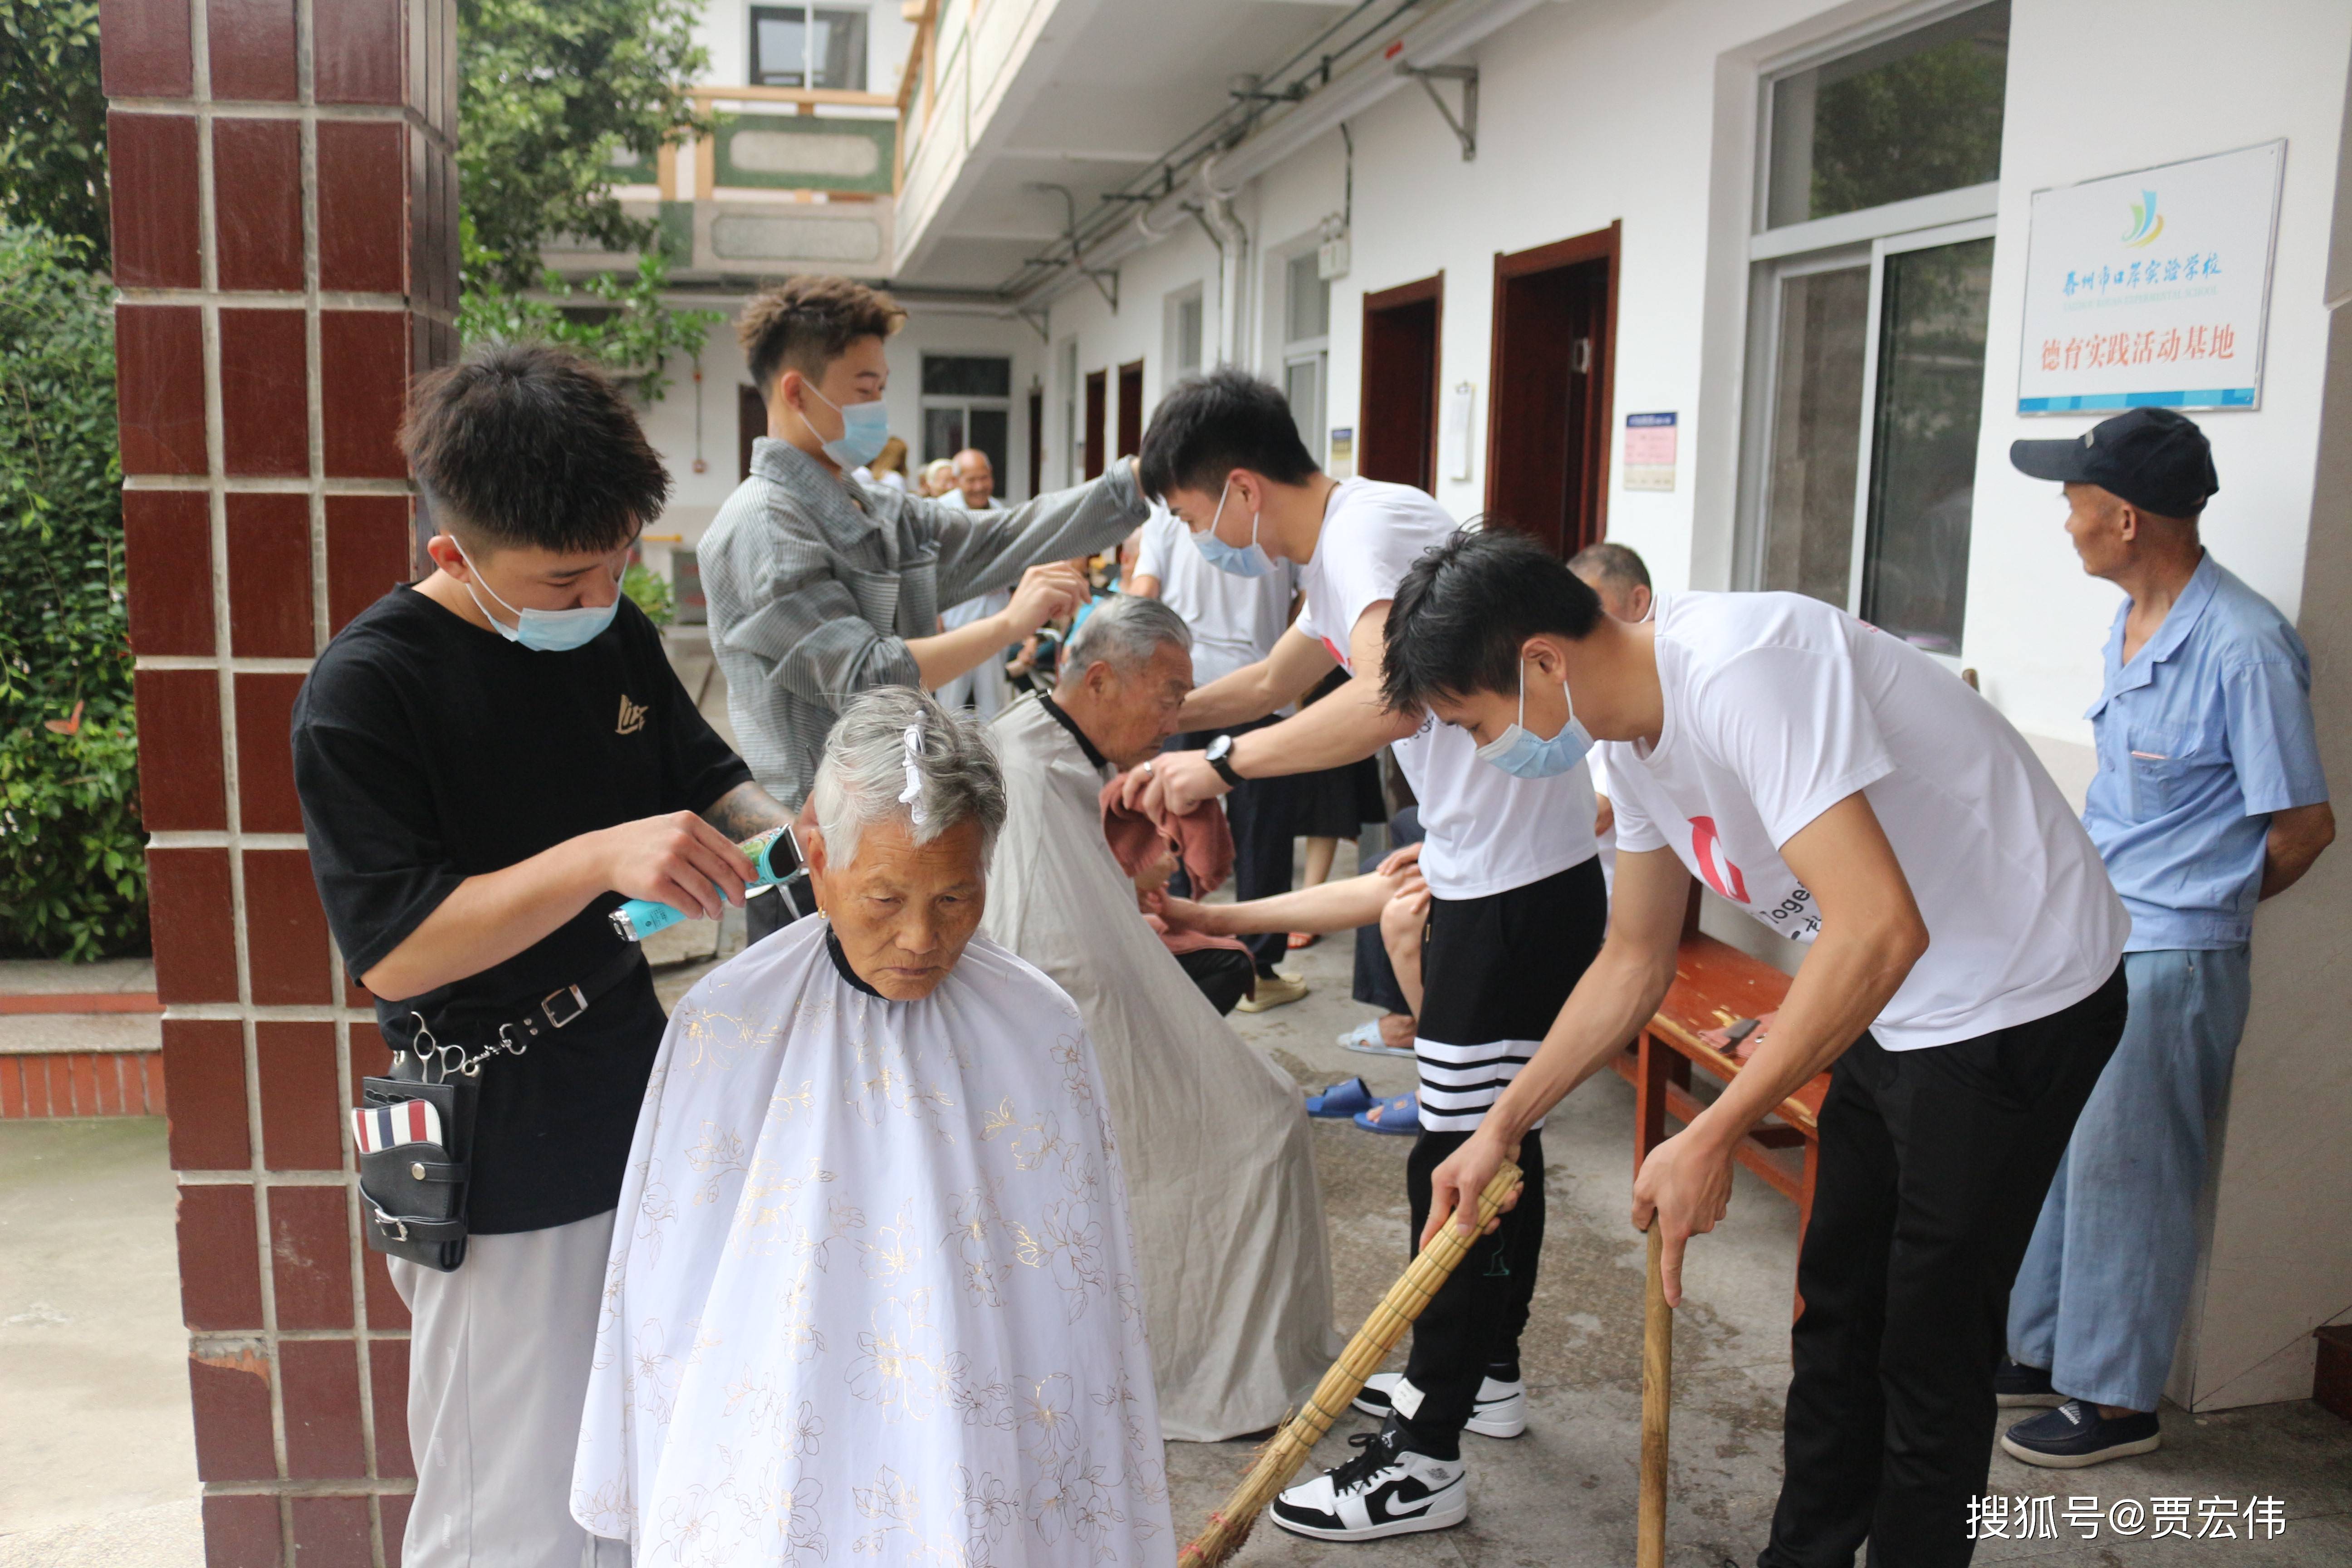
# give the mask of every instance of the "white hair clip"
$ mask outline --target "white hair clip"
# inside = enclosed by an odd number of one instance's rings
[[[922,740],[921,725],[918,722],[909,724],[904,731],[906,787],[898,801],[910,806],[909,819],[913,826],[919,828],[925,824],[925,814],[920,804],[923,781],[919,766]]]

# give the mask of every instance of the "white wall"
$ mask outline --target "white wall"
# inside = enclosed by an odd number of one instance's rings
[[[2087,710],[2101,688],[2101,645],[2121,595],[2108,584],[2084,576],[2061,527],[2066,508],[2055,487],[2018,475],[2007,459],[2013,439],[2077,437],[2098,416],[2015,414],[2029,205],[2032,191],[2282,138],[2288,141],[2260,410],[2194,413],[2211,441],[2221,488],[2204,516],[2204,540],[2216,557],[2293,618],[2299,606],[2328,326],[2322,295],[2352,13],[2340,0],[2241,0],[2222,26],[2201,0],[2041,0],[2014,6],[1984,408],[1977,481],[1965,648],[1989,695],[2023,731],[2089,745]],[[2147,113],[2157,102],[2182,105],[2184,112]]]
[[[1758,68],[1776,54],[1904,9],[1891,0],[1691,0],[1615,3],[1540,7],[1481,45],[1479,153],[1469,164],[1422,94],[1401,90],[1351,121],[1356,151],[1352,273],[1333,286],[1328,424],[1357,426],[1362,294],[1444,271],[1441,384],[1476,387],[1471,479],[1440,482],[1439,500],[1465,518],[1483,505],[1494,257],[1622,222],[1609,533],[1643,553],[1661,589],[1727,583],[1741,418]],[[2006,458],[2012,439],[2079,434],[2089,416],[2025,418],[2014,413],[2030,199],[2033,190],[2285,137],[2288,144],[2260,411],[2198,414],[2212,439],[2222,488],[2207,515],[2206,539],[2219,559],[2308,627],[2351,606],[2304,603],[2315,507],[2340,520],[2340,500],[2315,492],[2330,325],[2324,278],[2338,183],[2352,8],[2339,0],[2014,0],[1988,359],[1963,656],[2078,805],[2092,768],[2087,721],[2116,591],[2080,573],[2053,488],[2017,476]],[[2307,1086],[2349,1082],[2335,1023],[2320,1042],[2311,1013],[2340,1016],[2340,982],[2299,1013],[2282,1000],[2342,971],[2347,879],[2323,862],[2321,887],[2264,907],[2256,944],[2336,958],[2292,973],[2258,957],[2256,1006],[2211,1208],[2211,1253],[2176,1378],[2176,1394],[2203,1406],[2308,1396],[2311,1326],[2352,1310],[2352,1231],[2334,1220],[2352,1199],[2352,1163],[2332,1117],[2317,1125]],[[1081,373],[1145,355],[1157,395],[1163,294],[1203,280],[1214,342],[1217,257],[1195,227],[1123,261],[1118,316],[1081,287],[1053,302],[1054,338],[1077,335]],[[1341,145],[1334,132],[1252,184],[1234,202],[1252,236],[1250,333],[1261,374],[1278,365],[1279,275],[1267,258],[1339,205]],[[1668,409],[1681,415],[1678,484],[1671,494],[1626,493],[1615,471],[1625,414]],[[2280,1204],[2301,1171],[2317,1176],[2326,1199]],[[1048,389],[1049,447],[1058,447],[1060,389]],[[2295,1031],[2292,1039],[2263,1037],[2265,1019]]]

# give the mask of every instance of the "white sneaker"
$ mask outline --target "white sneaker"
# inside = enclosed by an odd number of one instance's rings
[[[1294,1533],[1334,1541],[1363,1541],[1453,1527],[1466,1519],[1466,1468],[1458,1460],[1442,1460],[1401,1446],[1402,1439],[1392,1420],[1378,1433],[1360,1433],[1349,1439],[1360,1451],[1335,1469],[1281,1492],[1270,1510],[1276,1525]]]
[[[1503,1382],[1488,1376],[1483,1380],[1465,1429],[1486,1436],[1502,1439],[1516,1438],[1525,1431],[1527,1401],[1523,1381]],[[1419,1406],[1422,1394],[1398,1373],[1372,1373],[1352,1403],[1356,1410],[1385,1418],[1398,1404],[1400,1386],[1408,1391],[1402,1398],[1412,1408],[1403,1412],[1409,1420]]]

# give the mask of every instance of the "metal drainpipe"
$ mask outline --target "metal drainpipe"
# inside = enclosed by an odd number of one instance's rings
[[[1237,190],[1223,190],[1214,183],[1213,171],[1219,157],[1213,155],[1202,163],[1195,180],[1203,199],[1203,220],[1216,238],[1221,255],[1221,307],[1219,363],[1244,366],[1245,333],[1243,290],[1246,277],[1247,232],[1233,212],[1232,198]]]

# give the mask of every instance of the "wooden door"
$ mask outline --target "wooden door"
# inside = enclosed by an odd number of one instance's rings
[[[740,384],[739,391],[739,480],[750,475],[753,441],[768,434],[768,416],[766,405],[758,388]]]
[[[1564,557],[1605,536],[1620,226],[1605,230],[1496,258],[1492,389],[1489,400],[1486,507],[1489,522],[1526,531]]]
[[[1115,455],[1132,455],[1139,450],[1143,429],[1144,362],[1140,359],[1118,367],[1118,443]]]
[[[1033,498],[1042,493],[1044,398],[1042,387],[1033,387],[1027,397],[1028,437],[1028,484],[1026,498]]]
[[[1085,387],[1084,477],[1090,480],[1104,472],[1106,461],[1105,446],[1106,425],[1107,371],[1087,373]]]
[[[1357,471],[1365,478],[1405,484],[1431,492],[1436,479],[1443,274],[1364,296]]]

